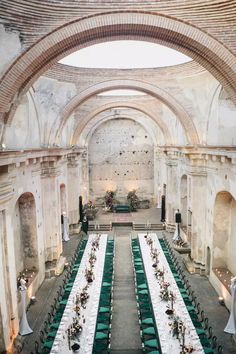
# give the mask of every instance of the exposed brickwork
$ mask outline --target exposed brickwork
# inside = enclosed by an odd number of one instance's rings
[[[126,78],[139,79],[141,76],[143,80],[153,84],[160,80],[172,81],[172,77],[187,77],[205,72],[204,68],[194,61],[189,61],[189,62],[172,66],[164,67],[139,69],[124,69],[120,70],[107,68],[106,69],[100,68],[80,68],[62,64],[58,63],[48,70],[44,75],[50,78],[65,82],[70,82],[74,83],[78,85],[78,90],[81,91],[93,84],[101,81],[101,79],[105,80],[105,79],[109,80],[110,78],[117,79],[128,79]]]
[[[154,1],[132,0],[118,0],[102,1],[94,0],[80,1],[68,0],[64,1],[58,0],[42,0],[38,1],[34,0],[2,0],[0,6],[0,11],[3,16],[3,21],[20,31],[22,35],[24,46],[29,47],[44,35],[69,21],[91,15],[103,11],[121,10],[124,11],[132,10],[157,12],[183,20],[201,28],[216,38],[231,50],[236,52],[235,31],[235,21],[236,1],[232,0],[213,0],[209,1],[197,0],[173,0],[169,1],[163,0]]]
[[[105,40],[126,38],[135,39],[142,39],[164,44],[177,49],[190,56],[197,61],[216,77],[220,81],[231,98],[236,101],[235,91],[236,81],[236,76],[235,72],[236,64],[235,56],[223,45],[218,41],[203,31],[193,26],[170,17],[158,14],[135,12],[115,12],[107,14],[96,15],[64,25],[37,42],[33,47],[28,50],[12,65],[10,69],[1,80],[0,95],[0,114],[5,118],[5,122],[10,122],[11,118],[18,103],[17,97],[25,92],[39,76],[51,66],[57,62],[60,57],[72,51],[76,48],[80,48],[94,43],[98,43]],[[214,6],[220,6],[218,0]],[[6,0],[2,6],[6,5]],[[204,8],[204,2],[201,7]]]
[[[165,123],[161,120],[160,120],[159,116],[155,114],[156,113],[152,110],[145,107],[136,103],[133,103],[125,101],[117,101],[117,102],[106,104],[91,112],[90,116],[86,116],[84,120],[79,120],[79,121],[76,128],[75,129],[74,135],[72,140],[72,144],[76,144],[81,133],[85,127],[87,123],[95,117],[100,113],[103,112],[112,108],[120,107],[131,108],[138,111],[142,112],[148,116],[156,122],[162,131],[166,142],[168,141],[172,142],[171,136],[168,128]]]
[[[78,140],[76,141],[76,145],[83,146],[88,144],[90,139],[95,131],[99,125],[104,123],[110,120],[118,118],[123,118],[135,121],[142,125],[150,135],[152,137],[153,141],[156,146],[161,144],[158,138],[157,129],[151,129],[150,124],[150,117],[140,111],[129,108],[124,109],[124,108],[112,108],[106,111],[104,111],[97,115],[84,126],[83,130],[79,136]],[[163,136],[163,142],[166,137]],[[162,131],[161,132],[163,135]]]
[[[178,102],[175,98],[165,91],[156,86],[150,84],[143,81],[133,80],[113,80],[103,82],[88,88],[73,98],[65,108],[61,115],[60,120],[58,120],[58,135],[60,134],[68,118],[75,108],[82,103],[87,99],[92,96],[98,93],[114,89],[134,89],[142,91],[151,95],[159,99],[167,105],[179,119],[183,126],[187,136],[190,144],[194,145],[199,143],[199,138],[195,127],[193,122],[182,106]]]

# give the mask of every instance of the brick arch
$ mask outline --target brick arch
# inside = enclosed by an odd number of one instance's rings
[[[56,123],[56,128],[54,125],[52,130],[56,132],[56,141],[59,136],[67,120],[72,113],[78,106],[91,97],[100,93],[103,92],[115,89],[128,89],[140,91],[148,94],[160,100],[167,105],[170,110],[175,114],[181,123],[186,135],[188,142],[192,145],[196,145],[200,142],[196,128],[191,118],[178,101],[174,97],[164,90],[158,87],[146,82],[138,80],[108,80],[89,87],[80,93],[71,100],[65,107]],[[52,137],[52,132],[50,133],[51,137]]]
[[[76,145],[79,137],[81,133],[85,127],[88,123],[90,121],[98,114],[110,109],[122,107],[129,108],[140,111],[141,112],[150,117],[158,125],[162,132],[164,136],[166,144],[173,144],[173,140],[171,136],[170,132],[166,124],[155,114],[150,109],[146,108],[143,107],[143,106],[136,103],[127,102],[123,101],[118,101],[114,102],[111,102],[101,106],[97,108],[93,111],[84,119],[78,122],[78,123],[74,131],[74,134],[72,138],[71,144]]]
[[[236,58],[226,47],[204,31],[194,26],[170,16],[148,12],[136,11],[112,11],[93,15],[64,24],[45,36],[18,57],[1,79],[0,84],[0,114],[5,123],[9,123],[21,97],[35,81],[42,74],[62,57],[75,50],[92,44],[99,43],[110,40],[131,39],[136,39],[149,41],[163,44],[176,49],[188,55],[198,62],[214,76],[224,87],[233,101],[236,102],[236,76],[235,72],[236,64]]]
[[[104,117],[97,118],[97,115],[90,120],[90,122],[94,120],[94,121],[93,125],[91,129],[88,127],[88,121],[84,128],[79,137],[80,140],[82,137],[84,144],[81,145],[86,145],[90,136],[92,135],[97,128],[99,126],[109,120],[116,119],[116,118],[113,113]],[[140,122],[140,117],[135,117],[130,114],[125,114],[121,113],[118,117],[119,118],[132,120],[138,122],[150,135],[152,139],[154,144],[157,145],[158,143],[156,137],[150,129],[142,122]],[[145,116],[144,119],[146,121],[150,117]],[[81,140],[78,143],[79,146],[81,141],[82,144]],[[164,133],[161,130],[162,134]],[[86,136],[81,136],[84,135]]]

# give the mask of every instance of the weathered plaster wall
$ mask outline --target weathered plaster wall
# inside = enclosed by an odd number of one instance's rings
[[[182,210],[181,199],[181,179],[183,175],[187,175],[187,228],[190,233],[188,240],[191,246],[191,255],[196,264],[204,267],[207,266],[207,246],[210,250],[209,279],[219,294],[224,296],[227,306],[230,306],[230,295],[224,286],[217,278],[212,270],[212,267],[221,266],[227,267],[234,274],[236,273],[234,252],[235,242],[235,219],[236,181],[235,152],[231,152],[223,149],[213,150],[207,148],[193,154],[185,149],[186,155],[179,151],[169,148],[164,154],[166,158],[163,157],[163,151],[158,150],[156,158],[166,161],[166,169],[167,173],[165,182],[167,185],[167,223],[174,223],[174,211],[179,208],[182,214],[186,211]],[[223,192],[226,197],[221,199],[220,203],[216,202],[218,194]],[[191,223],[189,219],[189,211],[191,211]]]
[[[12,122],[11,125],[6,128],[4,139],[4,143],[7,147],[7,149],[25,149],[47,147],[50,143],[50,135],[55,134],[55,121],[57,120],[61,110],[76,92],[75,85],[70,83],[62,82],[52,79],[41,77],[22,99],[17,109]],[[68,146],[71,134],[72,124],[68,123],[67,127],[63,134],[61,141],[61,146]]]
[[[4,328],[4,340],[0,345],[0,351],[9,346],[19,330],[19,322],[22,312],[21,303],[16,282],[17,277],[24,268],[36,267],[37,273],[32,283],[28,288],[28,298],[35,294],[45,276],[45,262],[58,258],[62,252],[61,217],[61,204],[63,203],[70,222],[78,222],[78,200],[80,192],[77,187],[80,179],[80,153],[73,152],[68,165],[67,154],[60,151],[59,156],[54,152],[51,157],[49,152],[30,151],[19,154],[19,152],[3,153],[0,169],[0,251],[1,258],[0,265],[0,279],[4,285],[3,289],[0,293],[0,323],[9,323]],[[60,188],[63,184],[66,191],[62,201],[60,194]],[[68,194],[74,196],[68,203]],[[76,177],[72,177],[72,170]],[[73,163],[74,158],[78,163]],[[72,220],[73,216],[76,221]]]
[[[213,97],[210,107],[209,115],[207,127],[207,144],[216,146],[217,145],[236,146],[236,108],[234,104],[230,99],[225,91],[219,85]]]
[[[0,59],[1,57],[0,66],[0,74],[4,72],[18,55],[21,53],[22,48],[20,38],[20,32],[15,30],[5,28],[4,25],[0,24],[0,44],[1,42],[0,51]]]
[[[88,122],[84,128],[81,133],[78,141],[78,145],[87,146],[89,140],[94,132],[102,123],[112,119],[121,118],[127,118],[132,119],[137,122],[146,129],[153,141],[157,145],[165,145],[165,139],[161,130],[157,124],[147,115],[134,109],[122,107],[121,108],[117,107],[118,108],[111,108],[107,110],[96,115],[93,119]]]
[[[128,119],[119,118],[104,123],[97,128],[90,140],[88,145],[89,157],[90,196],[94,199],[97,197],[104,197],[106,190],[117,190],[117,198],[125,198],[130,190],[136,189],[139,197],[144,199],[153,197],[153,143],[148,133],[143,129],[141,125]]]
[[[119,114],[119,104],[127,105],[127,109],[130,113],[136,117],[137,111],[138,108],[146,110],[153,116],[149,121],[153,121],[158,124],[158,119],[162,120],[168,128],[172,139],[172,143],[178,145],[182,145],[186,143],[186,138],[185,133],[182,126],[179,121],[176,117],[174,113],[165,105],[161,102],[150,96],[145,95],[143,96],[98,96],[92,97],[85,102],[81,104],[75,112],[75,127],[78,125],[82,126],[86,124],[91,115],[91,112],[98,113],[101,107],[101,110],[107,106],[108,108],[108,112],[112,114],[112,112],[117,111]],[[111,113],[109,108],[110,104],[112,106],[117,106],[117,110],[115,107]],[[156,143],[163,144],[163,139]],[[122,113],[124,108],[122,106]]]

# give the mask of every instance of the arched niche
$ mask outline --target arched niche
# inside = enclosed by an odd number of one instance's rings
[[[181,207],[182,225],[182,226],[186,227],[187,225],[187,175],[183,175],[181,178],[180,189]]]
[[[33,194],[29,192],[25,192],[27,193],[22,194],[17,201],[15,208],[15,222],[14,243],[15,255],[16,273],[18,274],[26,269],[38,270],[39,266],[38,256],[37,235],[36,213],[36,209],[35,200]]]
[[[218,193],[216,197],[214,210],[213,229],[213,250],[214,248],[212,264],[213,268],[224,268],[228,269],[231,273],[236,274],[235,252],[236,246],[236,226],[235,222],[236,218],[236,201],[232,195],[228,192],[224,191]]]

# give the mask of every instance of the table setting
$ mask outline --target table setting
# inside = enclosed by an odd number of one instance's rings
[[[66,306],[50,353],[53,354],[65,354],[69,353],[88,354],[92,353],[94,336],[101,288],[107,241],[107,235],[103,234],[99,235],[95,234],[90,234],[88,240],[86,247]]]
[[[145,270],[148,285],[158,332],[161,348],[163,354],[181,354],[188,353],[203,354],[204,351],[188,311],[182,297],[159,241],[157,235],[153,233],[147,234],[138,234],[139,242]]]

